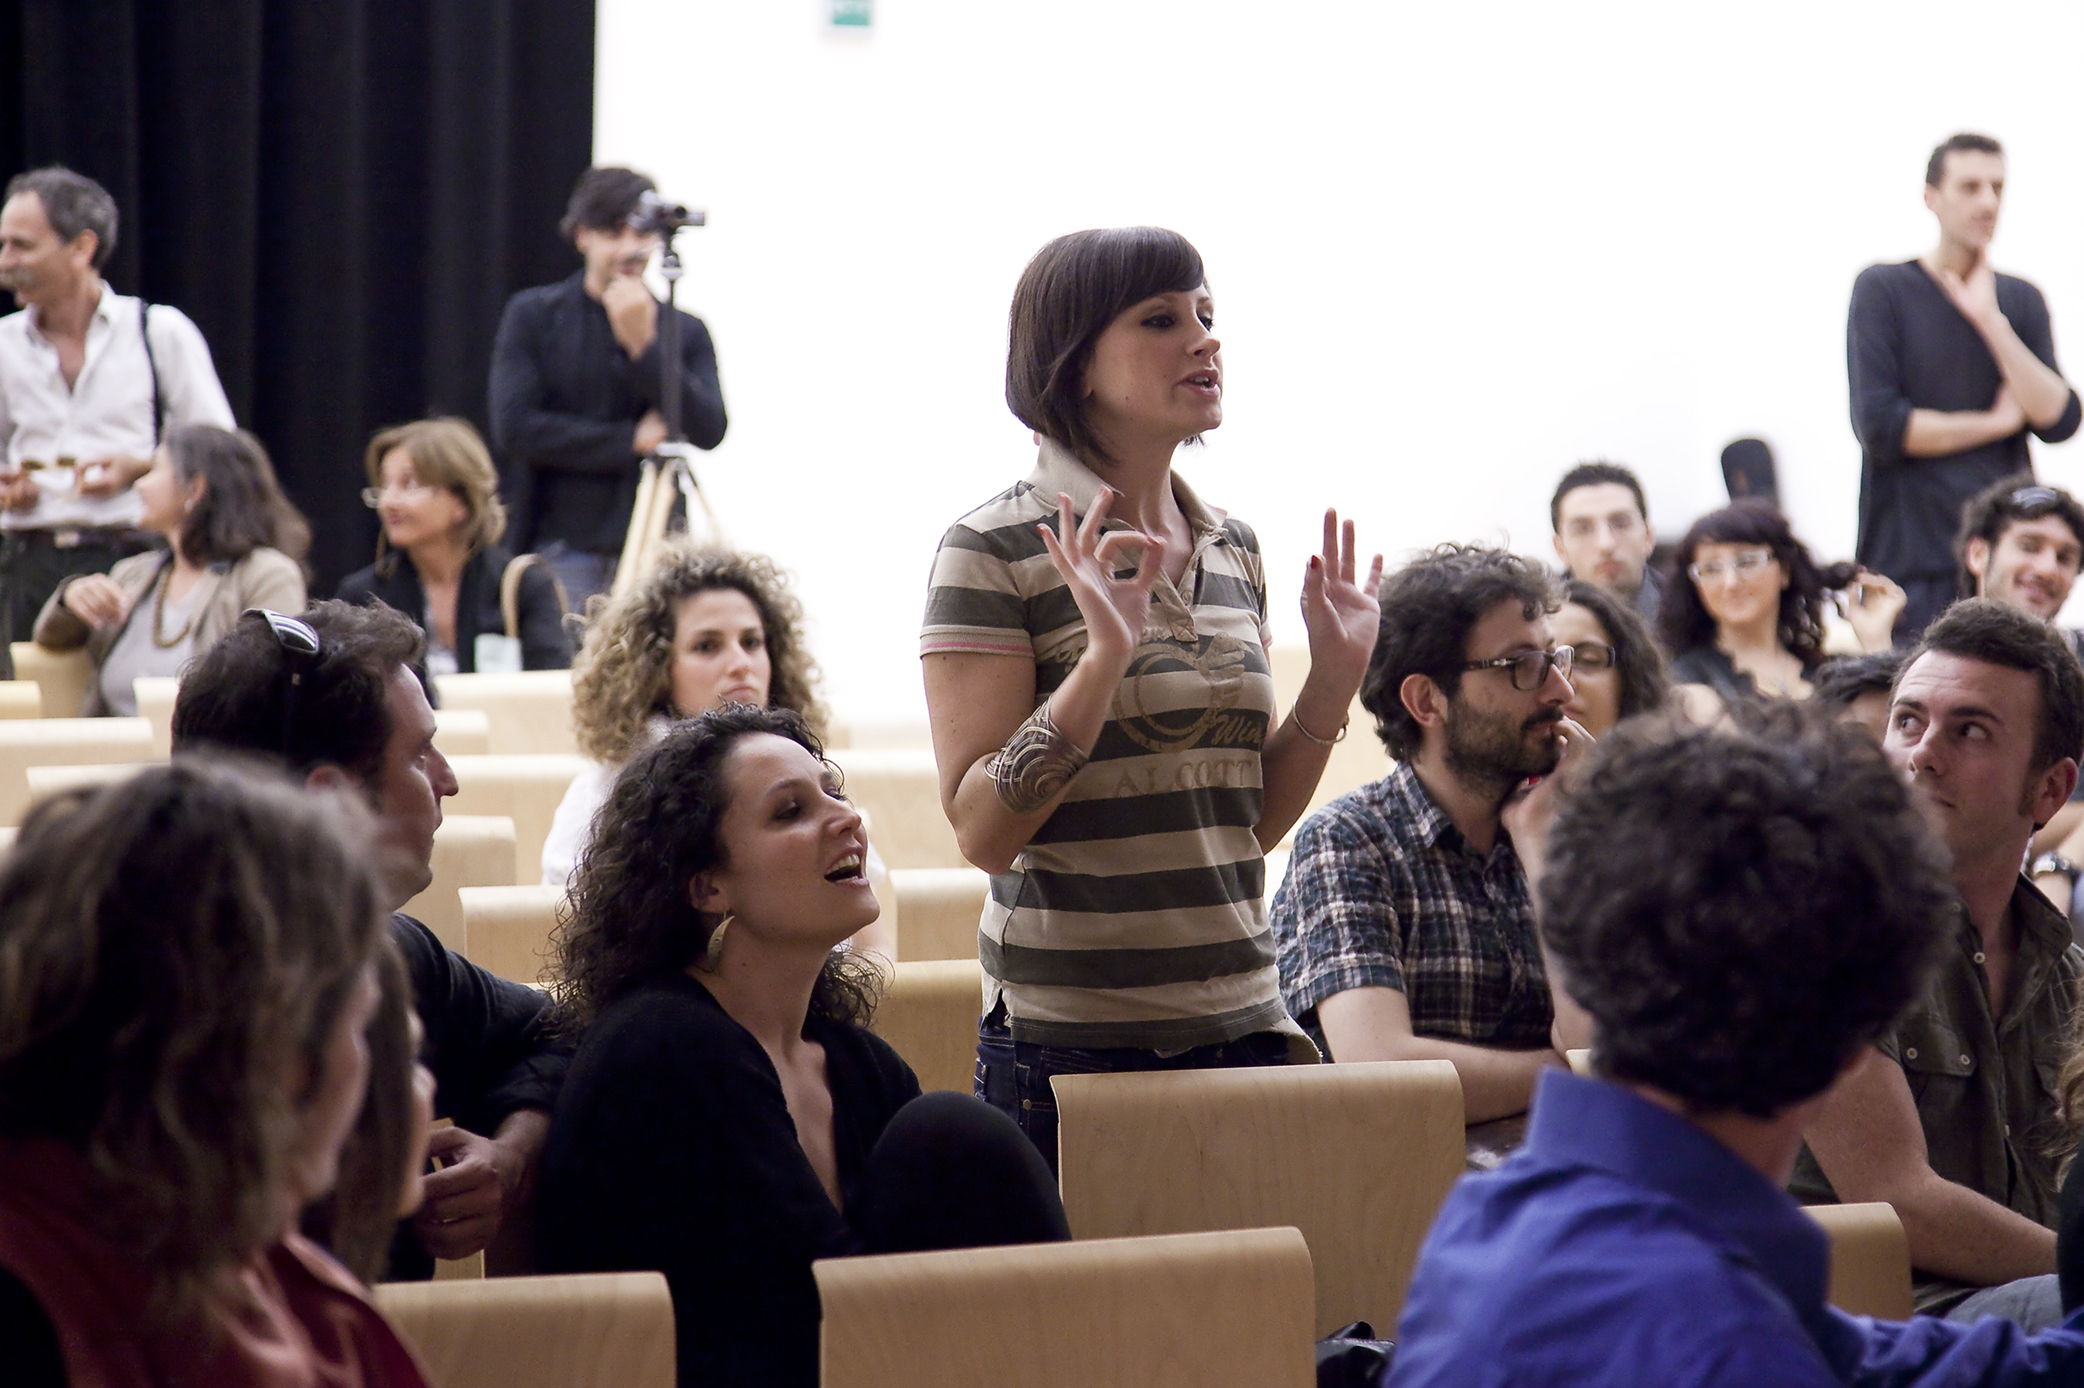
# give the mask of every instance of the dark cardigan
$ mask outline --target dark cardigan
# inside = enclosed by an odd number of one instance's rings
[[[547,567],[536,562],[521,573],[517,597],[518,636],[522,644],[523,668],[530,670],[569,668],[573,654],[556,585]],[[500,601],[500,580],[512,556],[505,548],[491,545],[471,555],[460,576],[456,610],[455,654],[459,673],[475,673],[475,638],[480,634],[505,634]],[[390,550],[375,563],[344,578],[336,595],[343,600],[364,605],[380,602],[398,611],[418,625],[425,622],[426,599],[417,571],[406,555]]]

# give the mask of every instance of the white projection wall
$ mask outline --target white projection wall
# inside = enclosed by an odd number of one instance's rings
[[[833,28],[830,0],[600,0],[596,158],[649,171],[669,194],[709,209],[710,227],[687,233],[683,299],[715,332],[732,424],[701,476],[732,541],[771,553],[799,576],[832,700],[859,717],[909,717],[922,711],[915,638],[929,556],[948,522],[1026,472],[1033,447],[1002,399],[1006,305],[1022,265],[1053,234],[1089,226],[1156,222],[1188,234],[1207,260],[1227,367],[1227,424],[1180,464],[1203,495],[1255,524],[1270,559],[1277,634],[1299,640],[1296,587],[1324,505],[1357,517],[1365,544],[1395,556],[1438,540],[1485,538],[1548,553],[1547,496],[1563,467],[1599,455],[1635,466],[1669,535],[1722,500],[1719,448],[1746,433],[1771,441],[1796,529],[1829,558],[1850,555],[1859,457],[1846,417],[1843,326],[1850,282],[1866,263],[1915,256],[1934,236],[1919,196],[1926,152],[1956,129],[1987,131],[2007,143],[2012,177],[1994,258],[2046,291],[2073,379],[2084,373],[2084,104],[2076,86],[2084,7],[2068,4],[1485,5],[1166,3],[1155,0],[875,0],[872,29]],[[2043,476],[2084,487],[2084,450],[2041,448]]]

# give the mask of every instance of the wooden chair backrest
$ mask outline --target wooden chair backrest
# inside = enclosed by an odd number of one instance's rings
[[[971,1249],[825,1260],[812,1265],[823,1307],[821,1388],[1220,1388],[1308,1388],[1315,1383],[1310,1251],[1295,1228]]]
[[[515,848],[512,821],[502,816],[447,815],[434,834],[431,862],[433,878],[428,888],[407,902],[401,910],[425,923],[449,950],[467,954],[467,930],[459,893],[466,886],[513,886]]]
[[[375,1302],[419,1356],[431,1383],[443,1388],[674,1388],[676,1369],[673,1310],[665,1281],[656,1271],[386,1283],[375,1288]]]
[[[47,650],[34,642],[10,642],[10,650],[16,679],[33,681],[39,684],[42,714],[46,718],[73,718],[80,714],[88,687],[94,677],[94,669],[84,647],[63,651]]]
[[[977,957],[979,925],[989,890],[989,877],[975,867],[893,869],[891,875],[899,921],[898,958],[908,961],[968,959]]]
[[[19,825],[31,802],[26,769],[33,766],[73,766],[146,763],[154,758],[151,726],[144,718],[48,718],[0,720],[0,825]]]
[[[1420,1245],[1465,1163],[1462,1093],[1456,1071],[1447,1061],[1406,1061],[1056,1077],[1062,1194],[1073,1235],[1082,1239],[1293,1224],[1309,1242],[1316,1271],[1317,1334],[1363,1319],[1388,1336],[1399,1318]]]
[[[589,764],[576,754],[448,756],[458,782],[459,792],[445,803],[448,811],[461,815],[506,816],[514,822],[516,861],[511,883],[540,882],[542,849],[557,808],[574,778]]]
[[[0,680],[0,719],[18,720],[37,719],[44,716],[41,687],[36,681],[26,679]]]
[[[965,960],[899,962],[876,1011],[870,1028],[890,1044],[913,1069],[923,1090],[973,1091],[978,1023],[982,993],[981,967],[975,957]]]
[[[482,709],[490,720],[492,753],[498,755],[577,754],[577,745],[571,722],[572,684],[569,670],[491,674],[460,674],[436,677],[441,709]]]
[[[874,819],[874,845],[889,868],[958,868],[967,867],[940,802],[937,765],[931,750],[923,748],[849,748],[832,751],[831,760],[840,768],[847,795]]]
[[[1907,1236],[1893,1207],[1883,1202],[1809,1206],[1806,1212],[1824,1228],[1832,1243],[1828,1301],[1849,1314],[1905,1321],[1913,1315],[1913,1279]]]
[[[508,886],[462,887],[459,894],[464,923],[465,956],[474,963],[500,977],[526,984],[536,985],[551,975],[550,938],[565,891],[561,888],[524,884]]]

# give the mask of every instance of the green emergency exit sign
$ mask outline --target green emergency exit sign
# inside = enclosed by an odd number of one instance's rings
[[[874,0],[832,0],[831,23],[835,26],[868,27],[872,25]]]

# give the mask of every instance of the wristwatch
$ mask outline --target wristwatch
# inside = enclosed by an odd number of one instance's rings
[[[2036,857],[2031,865],[2030,875],[2036,878],[2045,874],[2059,874],[2067,877],[2074,883],[2079,879],[2080,870],[2077,864],[2060,853],[2052,850]]]

